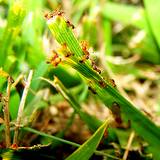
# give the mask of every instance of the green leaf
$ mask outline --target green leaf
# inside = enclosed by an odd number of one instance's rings
[[[108,118],[97,130],[87,141],[83,144],[73,153],[65,160],[87,160],[92,156],[98,145],[99,144],[102,137],[109,122]]]
[[[159,18],[160,20],[159,13],[160,5],[160,1],[158,0],[153,1],[149,0],[144,0],[145,7],[146,11],[147,15],[146,13],[149,23],[150,28],[151,26],[151,30],[158,44],[158,45],[160,49],[160,23]]]

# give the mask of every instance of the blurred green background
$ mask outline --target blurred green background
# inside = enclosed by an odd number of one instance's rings
[[[31,90],[28,95],[25,111],[25,116],[29,118],[28,122],[34,116],[35,110],[45,108],[49,106],[55,105],[62,100],[51,87],[37,78],[43,76],[53,80],[53,75],[56,75],[68,89],[72,88],[74,95],[79,97],[79,102],[91,106],[96,102],[99,107],[103,105],[94,97],[86,99],[91,94],[88,90],[86,85],[83,80],[76,71],[68,67],[60,65],[56,68],[46,63],[47,59],[51,53],[52,49],[56,48],[58,44],[53,38],[46,24],[45,14],[59,8],[63,9],[65,17],[71,21],[75,27],[74,32],[79,41],[87,40],[89,44],[89,51],[92,57],[95,59],[96,63],[103,71],[104,76],[114,78],[120,92],[129,99],[142,111],[157,124],[160,125],[160,120],[159,116],[160,112],[160,64],[160,19],[159,15],[160,1],[155,0],[97,0],[24,0],[0,0],[0,66],[16,80],[20,74],[27,75],[30,69],[34,69],[34,74],[31,85]],[[11,120],[15,120],[17,116],[19,102],[23,88],[17,90],[13,88],[11,92],[10,107]],[[7,83],[5,77],[0,77],[0,93],[5,94]],[[46,103],[43,98],[44,94],[47,94],[47,88],[49,91],[49,97]],[[124,135],[117,131],[120,137],[122,147],[125,141],[123,141]],[[105,119],[106,115],[94,115],[101,119]],[[89,111],[92,115],[96,111]],[[2,115],[2,106],[0,106],[1,112]],[[1,141],[4,138],[0,137]]]

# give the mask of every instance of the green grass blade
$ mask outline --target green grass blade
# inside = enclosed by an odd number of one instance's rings
[[[77,143],[73,142],[60,138],[56,136],[50,135],[40,131],[34,129],[29,127],[25,127],[21,128],[22,130],[34,133],[41,136],[52,139],[53,140],[58,142],[62,142],[62,143],[70,145],[76,147],[80,147],[81,145]],[[118,158],[113,156],[102,151],[99,151],[95,150],[94,153],[98,155],[102,155],[107,157],[111,157],[113,159],[120,159]]]
[[[105,51],[107,55],[112,55],[112,34],[111,23],[108,18],[103,18],[103,22],[102,20],[103,25],[103,29],[105,44]]]
[[[150,28],[151,26],[151,30],[158,44],[158,45],[160,49],[160,26],[159,15],[158,17],[159,13],[160,5],[160,1],[158,0],[153,1],[149,0],[144,0],[145,7],[146,11],[147,15],[146,13],[149,23]]]
[[[36,92],[37,90],[40,86],[40,81],[38,81],[38,78],[44,75],[46,72],[48,68],[48,66],[45,62],[41,62],[38,66],[36,70],[35,71],[34,76],[33,74],[33,79],[31,83],[31,87],[30,88],[34,91]],[[28,94],[27,103],[32,101],[33,97],[34,98],[33,94]]]
[[[65,19],[61,16],[56,15],[52,18],[48,20],[48,26],[58,42],[62,45],[65,43],[70,50],[74,55],[66,58],[64,63],[68,64],[69,65],[75,69],[80,73],[91,83],[93,87],[97,89],[97,94],[107,107],[111,107],[110,102],[106,101],[105,98],[109,94],[115,102],[117,102],[120,106],[120,108],[125,115],[127,119],[131,121],[131,125],[137,133],[147,141],[150,145],[154,147],[154,153],[158,156],[160,156],[158,153],[158,149],[160,144],[160,129],[150,120],[145,116],[134,106],[129,102],[107,81],[99,74],[91,68],[90,61],[88,61],[84,63],[80,63],[79,60],[83,55],[83,52],[80,46],[71,29],[66,23]],[[99,84],[101,83],[102,81],[104,85]]]
[[[53,140],[59,141],[63,143],[71,145],[77,147],[81,146],[80,145],[76,143],[69,141],[63,139],[52,135],[47,134],[37,130],[33,129],[29,127],[23,127],[22,130],[23,130],[34,133],[38,135],[39,135],[49,138]]]
[[[8,16],[8,20],[6,28],[4,30],[2,38],[0,41],[0,66],[4,66],[4,62],[6,61],[9,49],[11,46],[14,39],[18,34],[21,28],[22,23],[24,19],[26,13],[24,5],[24,3],[19,1],[13,1],[10,5]]]
[[[104,6],[102,10],[102,15],[107,18],[111,19],[115,21],[119,21],[120,22],[127,25],[133,25],[141,29],[145,29],[148,30],[147,23],[145,16],[145,13],[143,8],[141,7],[139,7],[123,4],[111,2],[107,2]]]
[[[83,144],[73,153],[65,160],[87,160],[92,156],[98,145],[99,144],[102,137],[107,126],[109,122],[108,118],[97,130],[87,141]]]

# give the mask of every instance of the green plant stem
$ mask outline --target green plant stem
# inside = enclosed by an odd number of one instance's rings
[[[18,133],[22,117],[23,113],[23,109],[24,109],[26,99],[30,86],[33,74],[33,70],[32,69],[29,73],[29,74],[26,85],[25,86],[22,97],[20,103],[18,112],[16,124],[14,136],[13,143],[18,145]]]

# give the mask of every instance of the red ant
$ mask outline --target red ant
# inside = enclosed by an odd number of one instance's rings
[[[51,17],[49,13],[45,13],[44,17],[45,17],[48,21]]]
[[[60,62],[61,62],[61,58],[58,56],[57,51],[56,53],[53,49],[52,54],[53,54],[49,61],[46,62],[49,63],[56,67],[56,65],[57,67]]]
[[[101,74],[101,70],[97,67],[94,61],[90,62],[92,63],[93,70],[97,71],[100,75]]]
[[[86,61],[88,59],[89,59],[90,54],[89,53],[87,49],[88,49],[88,45],[87,41],[81,41],[81,45],[84,55],[82,58],[82,60],[80,60],[80,63],[82,63]]]
[[[115,118],[115,120],[117,123],[118,124],[122,124],[121,114],[119,113],[121,113],[119,104],[118,104],[115,102],[113,102],[112,107],[111,109],[113,114]]]
[[[102,88],[105,88],[107,85],[104,80],[100,80],[99,83]]]
[[[67,45],[65,42],[64,44],[61,44],[63,45],[59,48],[58,52],[59,52],[65,56],[65,57],[69,57],[73,54],[69,51],[68,52]]]
[[[72,28],[73,30],[75,27],[68,19],[66,22],[68,26]]]
[[[81,46],[83,51],[87,50],[89,46],[88,42],[84,40],[82,41],[81,42]]]
[[[106,138],[107,138],[109,133],[108,132],[106,129],[103,136]]]
[[[88,88],[93,94],[97,94],[97,93],[90,85]]]
[[[113,87],[117,87],[116,86],[114,79],[109,79],[109,81]]]
[[[85,54],[85,58],[88,59],[89,59],[89,54],[88,50],[87,50],[89,46],[87,41],[81,41],[81,45],[82,49]]]

